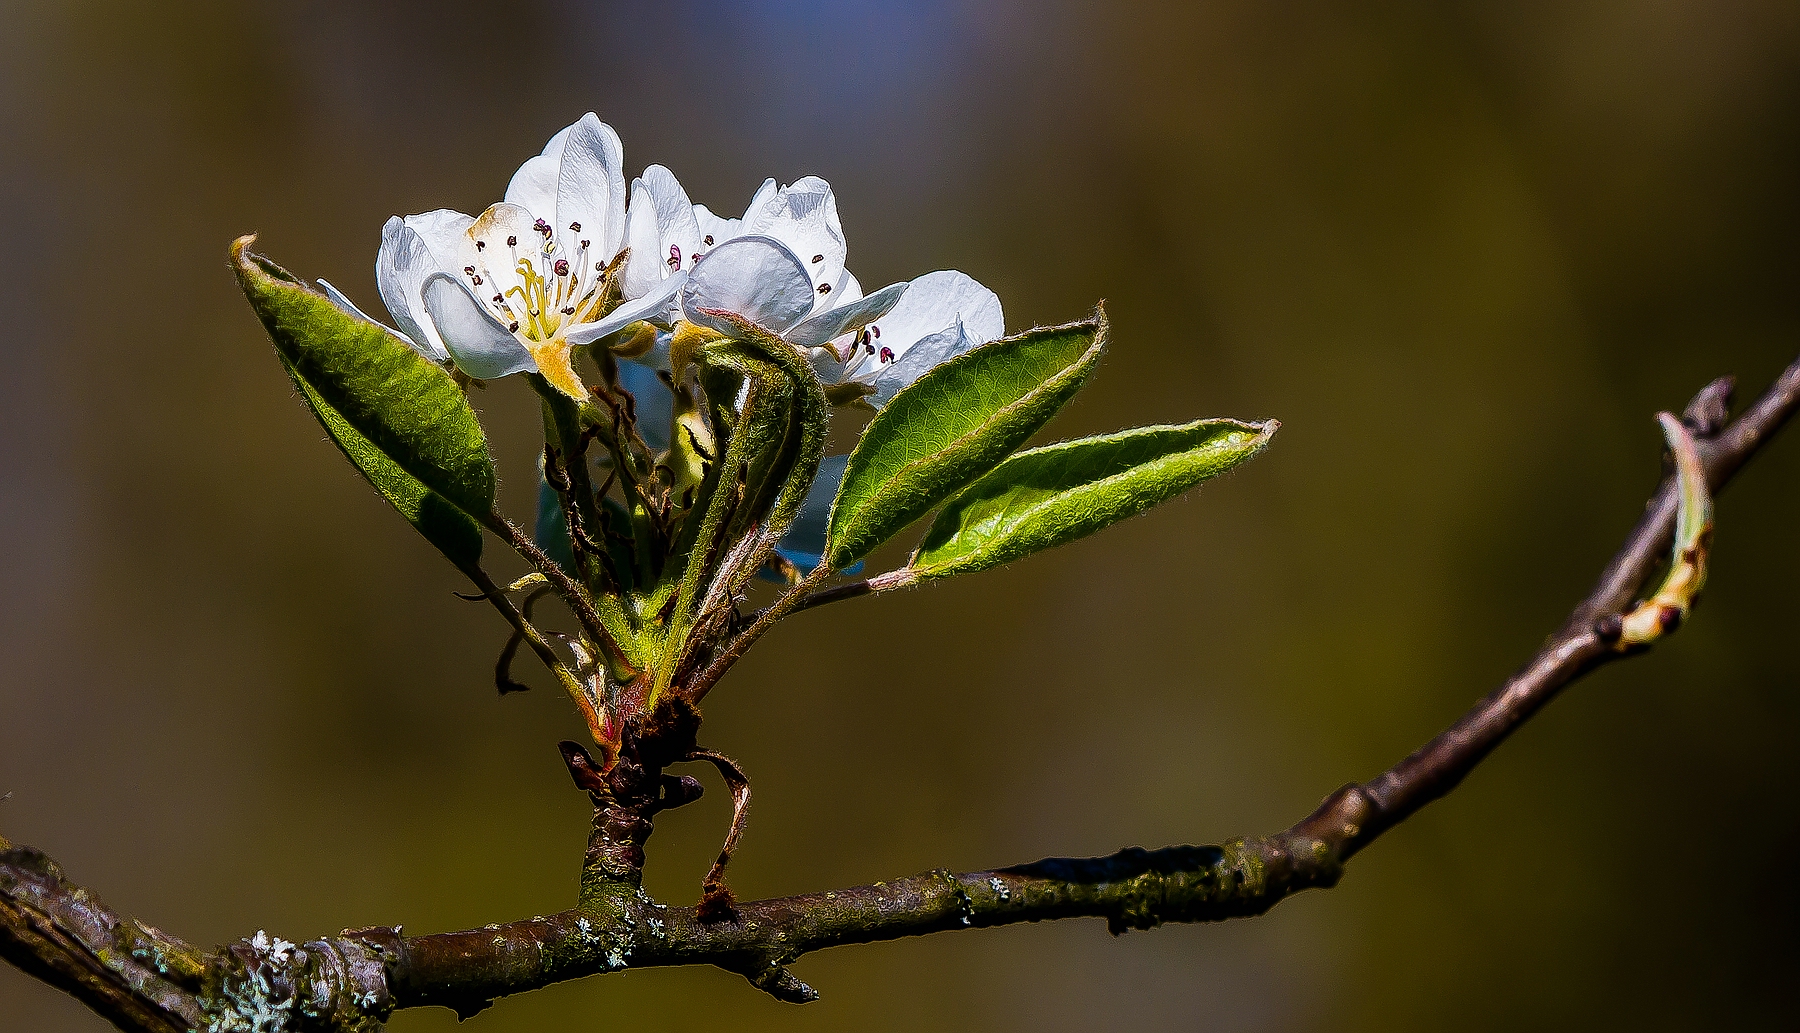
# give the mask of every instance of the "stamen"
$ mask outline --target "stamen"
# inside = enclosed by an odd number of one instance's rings
[[[589,247],[590,241],[586,239],[582,239],[579,243],[581,248],[585,250]]]
[[[557,259],[553,267],[555,274],[559,277],[567,276],[569,272],[569,263],[563,259]]]
[[[517,332],[520,326],[519,322],[515,320],[508,325],[509,332]]]
[[[873,325],[870,328],[875,339],[879,341],[881,334],[879,326]]]
[[[516,246],[517,242],[516,235],[508,235],[507,242],[508,246]]]
[[[714,243],[714,237],[708,233],[703,239],[705,246],[711,247]]]
[[[883,364],[894,362],[896,356],[891,348],[884,346],[880,349],[879,358]]]
[[[485,241],[477,240],[476,244],[478,251],[484,250],[486,245]]]
[[[474,275],[472,279],[472,283],[477,286],[483,285],[483,278],[479,275]]]
[[[811,261],[816,264],[822,262],[825,257],[821,254],[817,254],[812,257]]]
[[[473,276],[475,273],[475,268],[472,264],[464,267],[464,271],[466,275]]]
[[[827,283],[821,283],[817,289],[818,293],[822,295],[829,294],[831,290],[831,285]]]
[[[542,234],[547,235],[551,234],[551,228],[547,222],[540,218],[534,222],[533,228]]]
[[[668,264],[672,269],[679,269],[682,261],[681,251],[678,245],[670,245]]]
[[[578,222],[570,222],[569,229],[573,232],[579,232],[581,228],[581,224]]]
[[[573,315],[576,310],[573,306],[563,307],[560,311],[564,315]]]

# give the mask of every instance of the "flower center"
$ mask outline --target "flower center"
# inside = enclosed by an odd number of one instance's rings
[[[558,342],[570,327],[599,318],[603,294],[605,262],[592,258],[591,241],[580,237],[581,223],[573,222],[561,236],[547,222],[538,218],[527,236],[507,232],[503,239],[487,239],[492,233],[476,238],[477,262],[463,269],[479,300],[528,347]],[[493,264],[508,263],[497,277]]]

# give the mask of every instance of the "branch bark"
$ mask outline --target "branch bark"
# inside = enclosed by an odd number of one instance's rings
[[[403,938],[395,929],[364,930],[298,946],[263,935],[205,953],[107,910],[39,853],[0,842],[0,956],[73,995],[125,1030],[369,1030],[395,1008],[442,1005],[469,1016],[498,997],[623,968],[707,963],[737,972],[782,1001],[805,1002],[817,996],[785,967],[815,949],[959,929],[1078,917],[1104,917],[1113,933],[1170,922],[1212,921],[1260,914],[1298,890],[1335,885],[1348,858],[1455,786],[1515,730],[1577,678],[1622,654],[1602,632],[1627,607],[1671,548],[1676,510],[1674,478],[1666,479],[1623,545],[1565,624],[1522,669],[1435,739],[1372,780],[1338,789],[1309,816],[1283,832],[1210,846],[1131,848],[1100,858],[1056,858],[1000,869],[957,874],[938,871],[846,889],[738,904],[728,920],[704,921],[695,908],[663,906],[642,892],[634,865],[588,864],[579,907],[558,914],[469,931]],[[1710,486],[1719,491],[1800,406],[1799,359],[1737,420],[1725,422],[1729,378],[1707,385],[1683,416],[1697,437]],[[649,833],[609,810],[616,802],[601,792],[596,799],[597,843],[633,846]],[[266,1005],[265,1026],[247,1024]]]

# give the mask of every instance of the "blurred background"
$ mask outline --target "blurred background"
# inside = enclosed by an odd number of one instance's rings
[[[1012,329],[1079,318],[1104,297],[1116,331],[1110,357],[1050,437],[1211,415],[1282,419],[1274,447],[1236,475],[1095,539],[985,575],[805,614],[767,638],[708,702],[706,738],[753,774],[756,807],[732,882],[752,898],[897,876],[1274,831],[1420,744],[1521,663],[1585,590],[1655,486],[1660,440],[1651,416],[1725,372],[1756,393],[1800,350],[1800,8],[1781,0],[1462,3],[818,2],[623,4],[0,2],[0,543],[0,794],[0,830],[50,852],[113,905],[201,943],[268,929],[294,939],[372,923],[442,931],[551,911],[571,902],[588,813],[553,747],[581,725],[553,688],[497,699],[490,674],[504,627],[355,475],[298,402],[224,263],[228,241],[253,229],[270,255],[378,310],[371,267],[384,218],[444,206],[479,212],[550,134],[592,108],[622,133],[629,170],[667,163],[699,202],[735,214],[762,178],[822,174],[836,186],[853,268],[867,286],[954,266],[998,290]],[[1262,919],[1109,937],[1098,920],[1014,928],[825,951],[796,967],[825,999],[795,1009],[715,969],[629,972],[501,1001],[469,1030],[1187,1030],[1692,1029],[1770,1026],[1791,1015],[1797,900],[1788,865],[1800,842],[1795,582],[1800,573],[1800,439],[1779,440],[1722,499],[1712,592],[1694,622],[1649,657],[1600,672],[1541,715],[1455,793],[1358,856],[1339,888],[1295,897]],[[664,900],[690,902],[726,824],[717,784],[703,803],[660,819],[647,883]],[[508,380],[480,394],[513,512],[529,515],[537,414],[526,384]],[[37,1033],[104,1028],[76,1003],[0,966],[0,1027]],[[451,1030],[448,1010],[400,1014],[396,1033]]]

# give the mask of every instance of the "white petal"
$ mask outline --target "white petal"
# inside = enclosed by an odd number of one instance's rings
[[[724,218],[713,214],[704,204],[696,204],[693,209],[702,237],[700,245],[703,249],[713,247],[739,235],[741,231],[741,220]]]
[[[664,326],[668,325],[677,294],[689,278],[689,274],[681,273],[662,281],[655,291],[642,297],[622,303],[600,320],[570,329],[564,335],[564,339],[573,346],[585,345],[638,321],[645,320]]]
[[[844,272],[846,244],[833,193],[828,183],[819,177],[808,176],[772,194],[759,190],[759,202],[746,212],[743,229],[745,234],[763,234],[779,240],[802,259],[817,292],[813,311],[823,311],[835,306],[839,301],[831,296]]]
[[[457,366],[470,376],[479,379],[492,379],[522,371],[538,369],[525,346],[473,296],[470,287],[449,274],[437,273],[427,279],[422,292],[425,307]]]
[[[466,229],[466,237],[475,247],[473,265],[484,280],[479,297],[484,307],[507,321],[527,322],[529,315],[526,300],[530,296],[519,268],[521,262],[528,263],[535,274],[549,280],[551,259],[543,253],[544,235],[533,228],[537,218],[523,206],[503,201],[489,208]]]
[[[872,378],[866,363],[859,379],[872,383],[876,390],[867,400],[878,408],[885,405],[897,393],[935,366],[982,343],[967,334],[961,325],[956,325],[914,343],[902,357],[874,371]]]
[[[802,319],[812,307],[813,284],[799,258],[780,242],[765,236],[743,236],[732,240],[707,253],[693,268],[681,300],[684,314],[692,322],[730,334],[737,330],[728,319],[719,318],[719,313],[732,313],[779,335],[787,331]]]
[[[378,290],[392,318],[403,334],[417,343],[423,353],[440,360],[447,358],[447,353],[423,306],[421,288],[426,278],[443,270],[418,232],[408,226],[398,217],[392,217],[383,227],[382,242],[376,262],[376,278]]]
[[[331,303],[341,311],[353,318],[378,326],[396,339],[403,342],[429,359],[436,358],[409,337],[368,316],[345,295],[326,280],[319,278],[317,282]]]
[[[877,349],[884,346],[892,350],[898,360],[914,343],[952,327],[960,320],[965,334],[977,344],[996,339],[1005,334],[1001,302],[993,292],[965,274],[955,271],[937,271],[912,280],[904,297],[889,313],[873,324],[880,332]]]
[[[858,279],[846,268],[843,274],[831,293],[836,305],[845,305],[851,302],[859,300],[864,296]]]
[[[881,318],[895,307],[908,287],[905,283],[891,285],[867,297],[839,305],[810,316],[783,336],[791,343],[801,348],[815,348],[846,334],[854,333],[873,321]]]
[[[506,203],[517,204],[547,220],[555,216],[558,177],[567,140],[574,125],[561,130],[550,139],[540,155],[528,159],[518,170],[510,182],[503,198]]]
[[[631,199],[626,218],[626,244],[630,250],[621,285],[625,297],[634,298],[647,293],[672,272],[687,268],[702,249],[702,234],[694,206],[672,173],[661,165],[652,165],[632,185]]]
[[[624,240],[626,199],[622,145],[616,133],[590,112],[569,129],[557,181],[555,216],[548,220],[559,236],[570,233],[571,224],[581,224],[580,235],[593,241],[592,257],[599,261],[610,261],[618,252]]]

